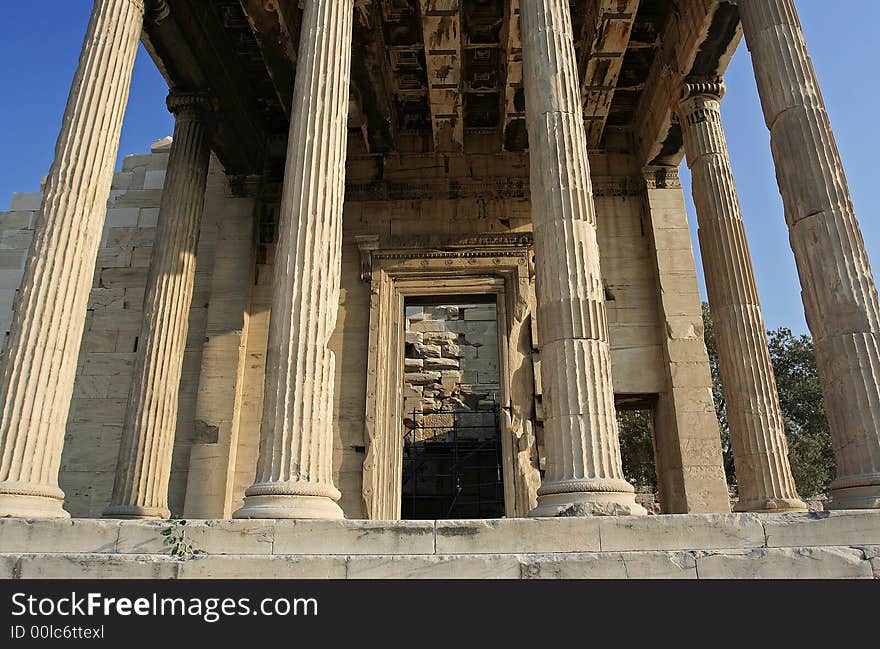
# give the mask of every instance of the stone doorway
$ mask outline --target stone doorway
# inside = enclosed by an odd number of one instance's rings
[[[655,413],[658,394],[617,394],[615,400],[619,430],[619,438],[624,476],[636,489],[636,501],[652,514],[662,513],[658,483],[658,466],[657,443],[655,432]]]
[[[401,428],[403,439],[401,509],[402,519],[499,518],[505,514],[502,447],[499,396],[501,388],[498,311],[494,296],[478,296],[443,299],[410,297],[404,304],[404,370],[402,387],[403,405]]]
[[[540,480],[536,427],[536,383],[533,368],[534,337],[532,315],[533,292],[529,235],[487,235],[435,248],[381,248],[372,240],[359,241],[363,278],[371,283],[371,298],[365,414],[365,458],[363,466],[363,497],[366,516],[373,519],[401,519],[404,454],[403,420],[404,398],[406,307],[449,303],[450,299],[477,305],[494,304],[496,309],[498,363],[498,428],[500,432],[504,517],[526,516],[534,505]]]

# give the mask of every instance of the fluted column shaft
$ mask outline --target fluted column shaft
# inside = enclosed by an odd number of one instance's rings
[[[699,226],[700,247],[718,347],[719,362],[736,467],[739,496],[736,511],[773,511],[806,509],[797,494],[789,463],[784,421],[779,400],[753,268],[721,118],[720,102],[725,91],[723,82],[686,85],[678,109],[684,137],[688,165],[692,173],[692,188]]]
[[[276,253],[259,456],[255,483],[245,491],[245,505],[233,515],[238,518],[341,518],[343,513],[336,503],[340,496],[332,481],[332,415],[334,355],[326,346],[336,325],[341,268],[341,233],[344,186],[353,9],[353,0],[305,0]]]
[[[830,508],[880,508],[880,310],[877,291],[838,150],[793,0],[738,0],[745,36],[751,54],[776,166],[776,173],[801,283],[807,321],[814,339],[818,366],[835,452],[838,476],[832,485]]]
[[[610,353],[593,200],[568,2],[564,0],[522,0],[521,5],[524,75],[530,151],[530,180],[536,263],[547,468],[534,516],[645,513],[635,502],[632,486],[623,478],[611,373]]]
[[[179,383],[182,369],[195,276],[197,249],[211,149],[211,140],[209,119],[210,101],[205,94],[186,94],[173,92],[168,98],[168,108],[176,117],[173,141],[161,201],[156,235],[148,273],[143,308],[143,320],[121,442],[111,503],[103,515],[118,518],[169,518],[168,489],[177,419]]]
[[[65,113],[21,285],[0,378],[0,516],[33,517],[66,517],[58,479],[64,435],[74,384],[79,349],[117,152],[134,62],[143,25],[143,0],[95,0]]]

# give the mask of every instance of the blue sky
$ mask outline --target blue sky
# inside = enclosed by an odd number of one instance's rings
[[[6,2],[0,41],[0,85],[4,90],[0,114],[0,209],[6,208],[14,191],[35,191],[51,163],[55,141],[92,3],[88,0],[44,0],[40,3]],[[797,4],[841,152],[871,261],[880,271],[880,222],[877,211],[877,153],[880,149],[880,133],[875,120],[880,93],[875,67],[875,27],[880,21],[880,3],[875,0],[851,0],[844,11],[828,0],[798,0]],[[768,329],[786,325],[798,333],[806,332],[798,279],[790,248],[769,147],[769,136],[762,117],[749,55],[743,42],[726,76],[728,93],[723,103],[723,115]],[[165,83],[142,48],[136,63],[131,96],[122,135],[120,156],[148,151],[150,143],[172,131],[172,121],[164,107]],[[689,176],[682,168],[691,224],[695,232],[695,217],[690,199]],[[702,272],[698,252],[696,256],[702,284]]]

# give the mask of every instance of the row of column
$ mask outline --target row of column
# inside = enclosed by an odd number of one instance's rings
[[[880,302],[838,150],[793,0],[738,0],[745,38],[751,54],[766,123],[771,135],[771,147],[791,242],[801,282],[806,319],[812,333],[835,452],[837,476],[831,487],[831,508],[880,508]]]
[[[685,143],[687,162],[692,174],[692,191],[699,225],[698,234],[707,291],[715,331],[721,381],[723,386],[739,491],[738,511],[806,510],[806,505],[798,498],[788,459],[785,425],[779,400],[753,268],[721,119],[720,105],[725,89],[722,82],[686,84],[677,108]]]
[[[596,226],[569,10],[567,0],[522,0],[521,15],[544,393],[547,470],[534,516],[643,513],[622,473]],[[238,518],[341,518],[332,477],[332,397],[335,358],[327,345],[335,324],[338,301],[353,0],[306,0],[304,10],[283,194],[277,249],[258,469]],[[144,9],[142,0],[97,0],[68,104],[19,297],[0,380],[0,516],[65,517],[57,476],[86,308]],[[808,321],[815,340],[838,466],[831,507],[880,507],[880,368],[878,299],[839,158],[792,0],[739,0],[744,30],[752,53],[802,284]],[[693,180],[709,299],[713,308],[743,511],[801,510],[788,462],[784,428],[743,223],[720,118],[722,83],[687,84],[677,105]],[[177,121],[145,297],[143,322],[109,517],[167,518],[167,493],[177,411],[177,398],[194,277],[195,256],[210,153],[212,104],[206,94],[173,92],[168,101]]]

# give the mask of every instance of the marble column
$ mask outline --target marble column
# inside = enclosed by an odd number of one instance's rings
[[[244,506],[232,515],[236,518],[342,518],[342,512],[336,502],[341,495],[332,482],[332,408],[335,358],[327,345],[336,325],[341,267],[341,234],[345,168],[353,8],[353,0],[305,0],[299,53],[277,241],[259,456],[255,483],[246,490]]]
[[[103,516],[117,518],[169,518],[168,489],[177,420],[179,383],[182,369],[195,276],[197,248],[211,151],[210,99],[206,94],[172,92],[167,99],[168,108],[175,116],[175,126],[144,298],[142,327],[128,401],[111,502]]]
[[[611,373],[610,352],[592,192],[568,0],[522,0],[520,7],[527,120],[530,151],[530,180],[535,249],[538,311],[545,420],[544,425],[547,466],[543,484],[538,493],[538,504],[530,516],[645,514],[645,510],[635,502],[633,487],[623,478]]]
[[[829,508],[880,508],[880,307],[878,295],[838,150],[793,0],[738,0],[744,33],[751,54],[766,123],[771,133],[771,146],[792,245],[800,277],[806,316],[814,340],[818,365],[836,458],[837,476],[831,487]]]
[[[69,516],[62,508],[64,495],[58,485],[58,472],[88,302],[118,148],[121,126],[128,99],[132,71],[143,25],[144,0],[96,0],[71,88],[41,208],[35,220],[35,231],[18,296],[0,379],[0,516],[52,518]]]
[[[725,91],[724,82],[685,84],[681,101],[677,107],[685,142],[687,162],[692,174],[692,191],[698,219],[700,247],[717,342],[721,375],[735,460],[739,495],[736,511],[802,511],[807,508],[798,497],[789,462],[785,426],[775,381],[750,253],[721,118],[720,103]]]

